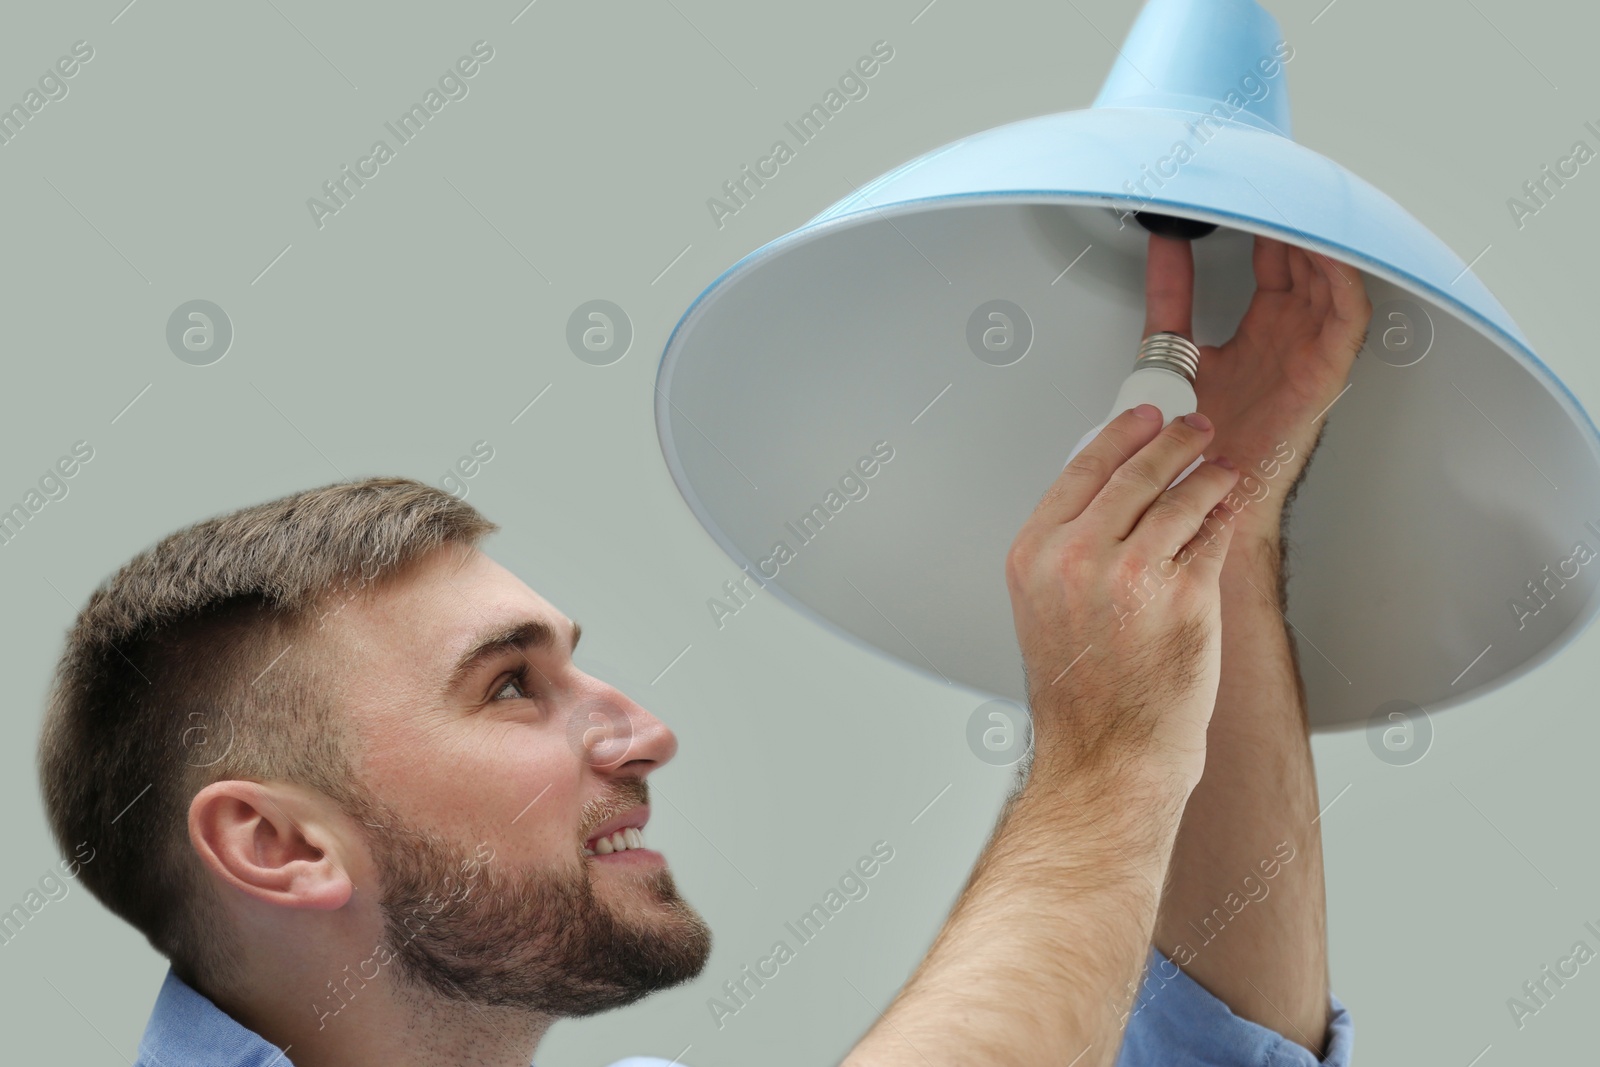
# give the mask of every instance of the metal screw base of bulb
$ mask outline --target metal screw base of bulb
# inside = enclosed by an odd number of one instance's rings
[[[1158,366],[1180,375],[1193,385],[1197,375],[1199,359],[1199,350],[1193,342],[1174,332],[1157,332],[1146,337],[1142,342],[1134,362],[1137,369],[1146,366]]]

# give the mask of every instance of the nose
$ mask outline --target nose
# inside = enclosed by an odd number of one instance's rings
[[[672,758],[677,748],[677,737],[664,723],[615,687],[603,684],[599,693],[582,707],[577,725],[583,754],[592,767],[601,772],[641,778]]]

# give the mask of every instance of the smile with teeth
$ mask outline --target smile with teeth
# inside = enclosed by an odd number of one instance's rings
[[[593,848],[585,847],[583,851],[586,856],[611,854],[612,853],[645,848],[642,833],[638,828],[629,827],[606,836],[596,838],[593,842]]]

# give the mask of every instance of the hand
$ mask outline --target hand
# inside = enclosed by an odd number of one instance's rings
[[[1229,509],[1217,506],[1241,475],[1223,461],[1202,464],[1181,483],[1163,491],[1212,441],[1213,430],[1202,416],[1200,429],[1180,418],[1162,428],[1154,405],[1144,405],[1115,417],[1063,470],[1017,535],[1006,559],[1006,573],[1033,717],[1035,759],[1066,771],[1134,771],[1133,784],[1180,787],[1186,799],[1204,768],[1205,736],[1220,678],[1220,571],[1234,529]]]
[[[1252,259],[1257,290],[1233,337],[1221,346],[1202,346],[1195,390],[1199,407],[1217,423],[1211,453],[1229,456],[1241,470],[1240,494],[1252,501],[1235,517],[1240,534],[1276,537],[1283,513],[1320,438],[1325,413],[1345,387],[1354,360],[1364,344],[1372,310],[1361,273],[1349,265],[1257,235]],[[1146,335],[1164,329],[1192,339],[1193,259],[1190,242],[1151,235],[1148,246]]]

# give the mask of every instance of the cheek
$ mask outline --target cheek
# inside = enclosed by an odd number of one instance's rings
[[[520,864],[541,866],[554,861],[569,862],[577,853],[582,823],[584,764],[558,728],[540,723],[515,722],[490,725],[458,754],[458,758],[438,761],[428,774],[438,773],[445,804],[463,810],[467,824],[481,828],[477,840],[487,840],[499,855]]]
[[[371,790],[414,822],[434,829],[470,851],[482,841],[494,850],[494,865],[540,866],[576,855],[582,819],[582,785],[584,766],[558,727],[539,722],[507,718],[497,721],[468,719],[427,730],[398,730],[369,752],[361,772]]]

